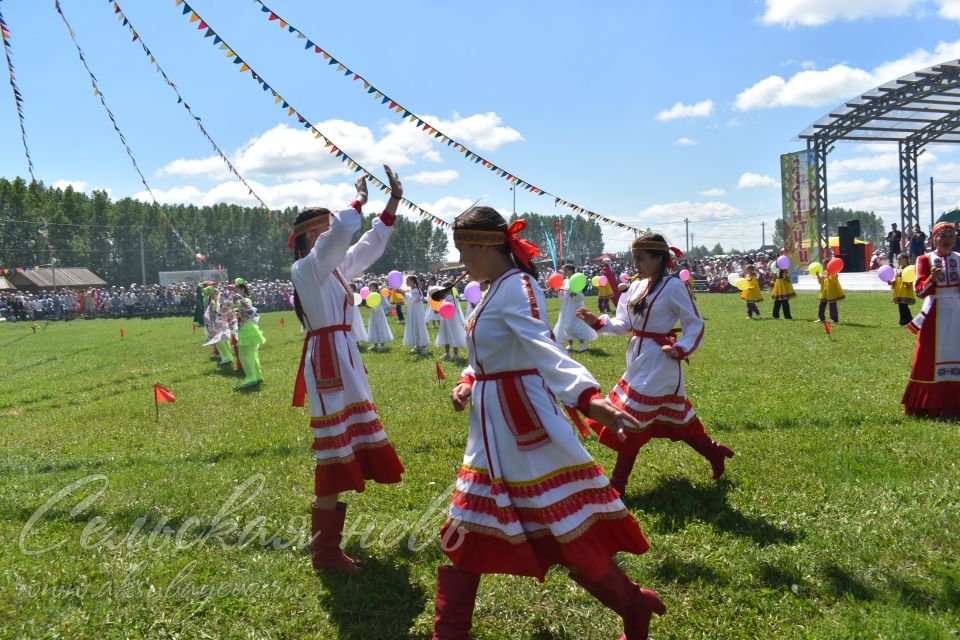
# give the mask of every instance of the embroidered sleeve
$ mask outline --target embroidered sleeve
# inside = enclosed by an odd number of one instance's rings
[[[670,296],[669,300],[671,309],[679,319],[682,331],[682,337],[677,340],[675,346],[684,358],[696,351],[702,342],[704,331],[704,322],[697,309],[690,290],[678,280],[671,278],[668,283]]]
[[[319,236],[309,254],[295,263],[294,268],[299,269],[301,264],[312,266],[316,277],[326,279],[343,260],[347,253],[350,240],[360,225],[360,216],[354,208],[349,208],[331,215],[330,220],[330,228]]]
[[[621,295],[617,305],[615,316],[611,317],[607,315],[603,315],[600,319],[601,324],[600,328],[594,327],[601,335],[624,335],[628,333],[632,330],[632,321],[629,310],[629,302],[637,285],[636,281],[625,293]]]
[[[373,221],[372,228],[362,235],[358,242],[349,248],[340,267],[341,272],[347,280],[351,280],[361,275],[374,263],[381,257],[392,234],[394,227],[385,223],[378,218]]]
[[[914,284],[916,293],[920,297],[924,298],[931,294],[935,288],[936,282],[931,276],[931,263],[928,255],[922,255],[917,258],[916,267],[916,279]]]

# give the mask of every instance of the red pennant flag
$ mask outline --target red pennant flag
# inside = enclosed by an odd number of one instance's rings
[[[824,326],[827,334],[831,336],[831,331],[832,327],[830,323],[825,321]]]
[[[436,372],[438,381],[441,380],[445,380],[445,376],[443,371],[439,363],[440,362],[435,362],[436,368]]]
[[[121,338],[125,337],[125,329],[121,327],[120,330],[120,336]]]
[[[193,332],[195,333],[197,328],[197,324],[194,322],[193,321],[192,326]]]
[[[281,327],[285,327],[285,322],[284,318],[280,318],[279,321]]]
[[[176,400],[175,396],[171,390],[159,384],[154,384],[155,398],[155,403],[174,403]]]

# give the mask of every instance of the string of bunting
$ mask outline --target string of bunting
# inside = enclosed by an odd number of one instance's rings
[[[183,5],[182,15],[189,15],[189,23],[197,23],[197,31],[204,31],[204,38],[213,38],[213,45],[226,52],[226,57],[231,59],[234,64],[238,65],[241,73],[250,72],[251,76],[261,87],[264,92],[270,92],[276,103],[286,110],[288,117],[295,117],[303,127],[311,131],[316,139],[323,141],[329,152],[355,172],[363,172],[368,178],[381,192],[389,193],[390,188],[341,149],[293,106],[278,92],[271,86],[242,58],[235,51],[185,0],[176,0],[176,6]],[[405,198],[401,198],[401,205],[425,217],[431,218],[436,225],[443,227],[453,226],[441,218]]]
[[[27,271],[31,271],[38,272],[41,268],[38,264],[37,266],[23,267],[0,267],[0,275],[5,275],[17,273],[23,273]]]
[[[22,141],[32,184],[36,182],[33,163],[27,140],[23,107],[23,97],[17,85],[12,57],[11,32],[0,11],[0,35],[3,41],[5,57],[9,73],[9,82],[11,86],[18,114]],[[44,239],[48,251],[52,257],[52,246],[41,199],[37,199],[36,205],[40,222],[39,232]]]
[[[335,66],[336,71],[356,82],[362,82],[365,90],[391,111],[402,114],[402,118],[416,124],[422,132],[435,138],[459,151],[465,158],[483,166],[514,185],[537,195],[553,196],[555,205],[565,207],[592,220],[600,221],[624,229],[643,231],[641,229],[601,215],[557,196],[518,177],[483,157],[462,143],[444,133],[440,129],[405,107],[398,101],[378,89],[367,79],[350,68],[323,48],[301,31],[282,18],[261,0],[253,0],[267,17],[267,21],[275,21],[281,29],[305,41],[304,50],[321,55],[329,66]]]
[[[126,138],[120,129],[115,116],[109,108],[99,87],[95,76],[89,66],[78,42],[74,31],[63,12],[59,0],[55,0],[55,8],[68,30],[70,36],[77,50],[79,57],[91,80],[94,95],[98,97],[125,149],[134,167],[151,197],[160,215],[186,250],[192,254],[194,250],[183,239],[175,226],[164,213],[136,160]]]
[[[231,172],[248,190],[248,194],[255,198],[266,212],[269,220],[274,218],[269,206],[265,202],[254,190],[234,166],[208,132],[200,117],[196,115],[179,90],[164,71],[138,32],[124,13],[117,2],[113,0],[106,0],[112,6],[119,22],[121,22],[123,27],[127,27],[132,37],[131,42],[137,42],[151,63],[159,73],[169,88],[176,94],[178,101],[193,119],[201,132]],[[286,224],[281,221],[280,226],[285,230]]]

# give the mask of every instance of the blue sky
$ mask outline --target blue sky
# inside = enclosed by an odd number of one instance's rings
[[[307,0],[266,0],[267,5],[344,63],[455,138],[520,178],[609,218],[666,232],[675,245],[684,246],[682,218],[690,217],[694,243],[755,248],[780,214],[779,154],[803,148],[796,135],[836,105],[879,84],[931,64],[960,58],[960,0],[761,0],[730,2],[572,2],[470,3],[454,1],[323,3]],[[195,0],[190,4],[264,79],[339,146],[383,179],[382,162],[390,162],[403,178],[406,197],[447,220],[477,198],[508,213],[513,200],[509,183],[410,126],[272,21],[250,0]],[[346,204],[352,192],[353,173],[330,157],[322,146],[192,25],[173,0],[126,0],[120,7],[222,149],[270,206]],[[36,176],[48,184],[107,189],[112,197],[148,197],[98,101],[64,26],[50,2],[2,0],[0,7],[12,34],[12,51]],[[157,197],[163,202],[256,204],[223,165],[105,0],[62,0],[61,4],[103,93]],[[830,155],[831,202],[878,211],[888,222],[899,218],[895,146],[845,144]],[[12,93],[0,87],[0,176],[27,175]],[[960,181],[960,154],[947,147],[932,147],[921,157],[920,180]],[[518,191],[516,210],[566,214],[551,198]],[[960,187],[947,183],[936,192],[937,211],[960,203]],[[616,228],[604,228],[609,250],[624,249],[633,235]],[[924,188],[920,211],[930,209]]]

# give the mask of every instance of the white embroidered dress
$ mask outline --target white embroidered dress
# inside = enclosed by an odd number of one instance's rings
[[[561,306],[558,318],[554,328],[554,334],[557,342],[561,344],[570,341],[593,341],[597,339],[597,333],[588,325],[580,320],[576,315],[577,308],[585,308],[583,292],[571,293],[569,289],[569,279],[565,279],[560,293]]]
[[[407,313],[403,342],[405,346],[415,348],[427,347],[429,343],[429,338],[426,326],[424,305],[423,301],[424,297],[419,289],[414,288],[405,294]]]
[[[457,567],[469,571],[533,576],[542,580],[551,564],[564,564],[595,580],[607,570],[612,555],[619,551],[644,552],[648,546],[642,532],[604,476],[604,472],[580,443],[578,435],[556,401],[572,407],[585,403],[598,391],[598,383],[583,366],[571,359],[553,339],[545,317],[546,303],[536,280],[513,268],[495,281],[466,323],[471,361],[463,376],[474,379],[470,404],[469,431],[463,463],[451,501],[449,518],[443,529],[444,551]]]
[[[304,394],[308,397],[314,438],[312,448],[316,456],[315,495],[324,496],[347,490],[363,491],[365,478],[384,483],[399,482],[403,468],[381,425],[360,355],[351,333],[353,317],[358,311],[353,305],[353,292],[347,283],[361,274],[381,256],[393,229],[377,218],[371,228],[351,247],[350,240],[361,224],[359,211],[351,208],[330,215],[330,229],[320,235],[310,253],[292,264],[291,276],[305,315],[307,335],[300,370],[294,392],[294,406],[302,406]]]

